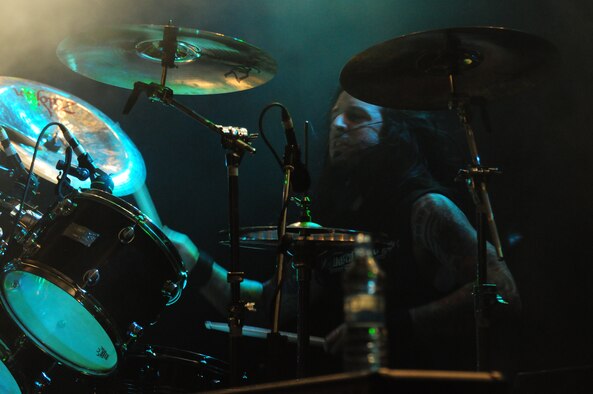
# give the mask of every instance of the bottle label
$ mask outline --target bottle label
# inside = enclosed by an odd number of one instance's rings
[[[372,320],[384,321],[384,301],[382,297],[377,297],[376,295],[362,294],[357,294],[355,295],[347,296],[344,301],[344,310],[346,321],[355,321],[366,320],[372,316]]]

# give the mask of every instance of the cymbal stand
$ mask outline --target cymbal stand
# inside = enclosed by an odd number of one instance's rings
[[[239,271],[239,214],[238,203],[239,183],[238,179],[240,162],[245,152],[253,153],[257,152],[248,142],[257,135],[250,135],[245,128],[225,127],[217,125],[174,99],[172,90],[165,86],[154,83],[148,84],[141,82],[136,82],[132,93],[123,113],[129,112],[140,92],[145,92],[151,101],[161,103],[167,106],[172,106],[221,136],[222,146],[227,150],[226,157],[226,163],[228,176],[229,196],[229,212],[230,246],[231,253],[230,258],[231,268],[227,275],[231,290],[231,301],[228,320],[229,326],[230,380],[231,385],[235,386],[240,383],[242,376],[239,357],[240,353],[239,348],[242,335],[243,315],[246,308],[245,302],[240,299],[240,284],[243,280],[244,272]]]
[[[298,300],[297,305],[297,378],[302,378],[306,376],[308,372],[309,359],[310,329],[309,309],[310,291],[310,285],[313,265],[317,256],[317,249],[307,241],[307,230],[302,230],[299,234],[299,238],[294,245],[294,264],[297,271]]]
[[[471,157],[471,164],[465,169],[460,170],[457,178],[465,181],[476,208],[477,246],[476,279],[473,287],[474,301],[474,311],[476,342],[476,371],[489,370],[490,350],[489,332],[490,324],[490,309],[496,302],[496,284],[488,283],[487,270],[487,243],[485,226],[487,222],[498,259],[503,260],[503,254],[500,240],[487,188],[487,181],[490,175],[502,173],[496,168],[484,167],[481,163],[470,118],[468,106],[469,98],[465,97],[456,97],[454,87],[454,80],[453,75],[449,75],[452,95],[449,105],[449,109],[455,109],[461,124],[464,127]]]

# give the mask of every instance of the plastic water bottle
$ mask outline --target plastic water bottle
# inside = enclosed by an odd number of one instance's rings
[[[370,370],[376,370],[387,365],[387,332],[385,324],[385,304],[383,291],[384,281],[384,275],[374,258],[371,240],[369,235],[359,234],[356,239],[356,245],[354,251],[354,259],[344,274],[344,313],[346,328],[343,356],[344,367],[345,371]]]

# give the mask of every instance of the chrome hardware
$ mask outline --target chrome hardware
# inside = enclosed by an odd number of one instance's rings
[[[96,268],[92,268],[94,269],[87,270],[83,275],[83,281],[84,283],[82,287],[84,288],[96,286],[95,285],[99,282],[100,278],[100,273],[98,269]]]
[[[130,243],[134,240],[135,236],[135,230],[134,226],[130,226],[123,228],[119,231],[118,236],[119,241],[124,244],[128,244]]]
[[[25,257],[29,257],[33,255],[38,252],[41,248],[41,245],[36,242],[36,238],[37,238],[36,234],[32,234],[32,236],[25,241],[22,254]]]
[[[54,208],[52,211],[53,214],[60,216],[67,216],[71,214],[77,206],[78,205],[71,200],[69,199],[64,199],[58,203]]]
[[[126,338],[124,344],[123,342],[122,349],[127,352],[128,347],[132,344],[142,335],[143,331],[143,327],[135,322],[132,322],[129,326],[126,334]]]
[[[179,291],[179,287],[178,284],[170,280],[167,280],[164,285],[162,290],[162,294],[166,297],[170,299],[172,299],[176,296]]]

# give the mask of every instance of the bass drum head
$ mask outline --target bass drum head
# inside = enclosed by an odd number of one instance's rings
[[[184,350],[167,347],[151,345],[145,345],[127,354],[125,360],[121,362],[109,392],[122,393],[190,393],[223,388],[225,384],[225,376],[228,370],[228,364],[215,358],[202,354]]]

